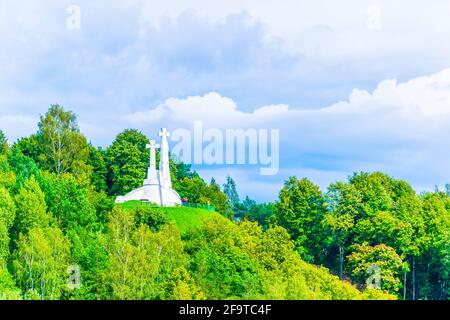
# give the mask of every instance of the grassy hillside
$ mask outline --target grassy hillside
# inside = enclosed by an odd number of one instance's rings
[[[202,223],[207,217],[216,216],[222,217],[219,213],[214,212],[199,208],[193,208],[181,206],[177,207],[156,207],[150,204],[138,201],[131,201],[121,204],[117,205],[122,209],[129,210],[134,210],[142,207],[146,207],[151,206],[155,210],[163,212],[169,220],[173,220],[182,234],[191,228],[196,228],[202,225]]]

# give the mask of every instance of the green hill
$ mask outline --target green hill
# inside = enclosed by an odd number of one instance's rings
[[[156,206],[146,203],[138,201],[132,201],[124,203],[118,205],[121,209],[128,210],[134,210],[139,208],[150,207],[155,210],[164,213],[169,220],[173,220],[182,234],[191,228],[198,228],[207,217],[217,216],[222,217],[221,215],[216,212],[200,208],[195,208],[182,206],[176,207],[160,207]]]

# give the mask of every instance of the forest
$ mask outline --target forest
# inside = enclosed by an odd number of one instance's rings
[[[214,179],[206,181],[188,165],[171,156],[170,164],[174,189],[191,203],[213,206],[215,211],[181,207],[171,211],[146,204],[114,205],[114,199],[140,186],[145,177],[148,163],[147,137],[136,129],[122,131],[106,149],[93,146],[79,129],[76,115],[59,105],[53,105],[40,117],[37,133],[10,143],[0,130],[0,300],[110,300],[182,299],[187,300],[217,299],[358,300],[368,299],[399,300],[448,300],[450,296],[450,185],[444,190],[418,193],[406,182],[379,172],[356,172],[345,181],[333,182],[325,191],[306,178],[289,177],[279,192],[278,200],[272,203],[258,203],[248,197],[241,199],[235,182],[230,176],[222,187]],[[80,278],[80,283],[74,286],[70,281],[74,269]],[[371,277],[377,285],[369,285]]]

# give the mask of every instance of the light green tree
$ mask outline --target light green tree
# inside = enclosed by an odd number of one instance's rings
[[[115,208],[111,214],[107,232],[104,242],[109,258],[109,266],[107,280],[111,288],[112,298],[124,300],[131,299],[153,299],[160,298],[163,291],[162,286],[172,274],[174,270],[186,264],[186,260],[179,232],[173,224],[163,226],[159,232],[152,232],[147,225],[141,224],[136,228],[134,212]]]
[[[38,126],[39,129],[36,136],[42,153],[39,156],[39,160],[46,169],[50,170],[58,175],[65,173],[72,173],[78,175],[84,175],[89,176],[91,169],[87,164],[89,153],[89,148],[86,138],[80,133],[75,114],[69,111],[65,111],[62,106],[56,104],[51,106],[47,113],[41,117]]]
[[[163,288],[163,294],[162,298],[169,300],[201,300],[205,299],[203,292],[199,289],[190,273],[183,267],[181,267],[174,270],[170,278],[164,283]]]
[[[9,151],[9,147],[6,136],[5,135],[1,129],[0,132],[0,155],[4,155],[5,154]]]
[[[50,225],[52,218],[51,214],[47,213],[47,208],[45,200],[45,196],[35,178],[33,176],[23,184],[18,193],[14,198],[17,209],[17,215],[15,229],[16,236],[20,233],[26,234],[29,229],[39,226],[46,227]]]
[[[6,263],[9,257],[10,230],[13,224],[15,218],[16,210],[14,203],[8,191],[4,188],[0,186],[0,269],[6,267]]]
[[[64,236],[62,232],[59,228],[46,228],[36,227],[29,230],[28,234],[25,235],[21,234],[19,239],[17,248],[14,254],[13,268],[18,284],[24,293],[25,298],[36,299],[59,299],[66,288],[68,275],[67,270],[70,264],[70,242]]]
[[[379,281],[380,289],[393,293],[395,293],[401,288],[401,281],[399,277],[403,272],[403,269],[406,268],[406,264],[402,260],[400,256],[396,253],[394,249],[386,245],[382,244],[374,246],[370,246],[365,244],[360,245],[356,244],[353,247],[353,252],[348,257],[348,266],[351,275],[361,283],[365,283],[368,278],[373,277],[379,277],[380,283]]]

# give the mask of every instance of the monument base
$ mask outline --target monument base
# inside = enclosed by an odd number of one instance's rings
[[[180,197],[177,192],[172,189],[162,188],[157,185],[147,185],[132,191],[124,196],[120,196],[116,199],[116,203],[122,203],[130,201],[138,201],[154,203],[154,204],[162,206],[171,207],[181,205],[181,201]]]

